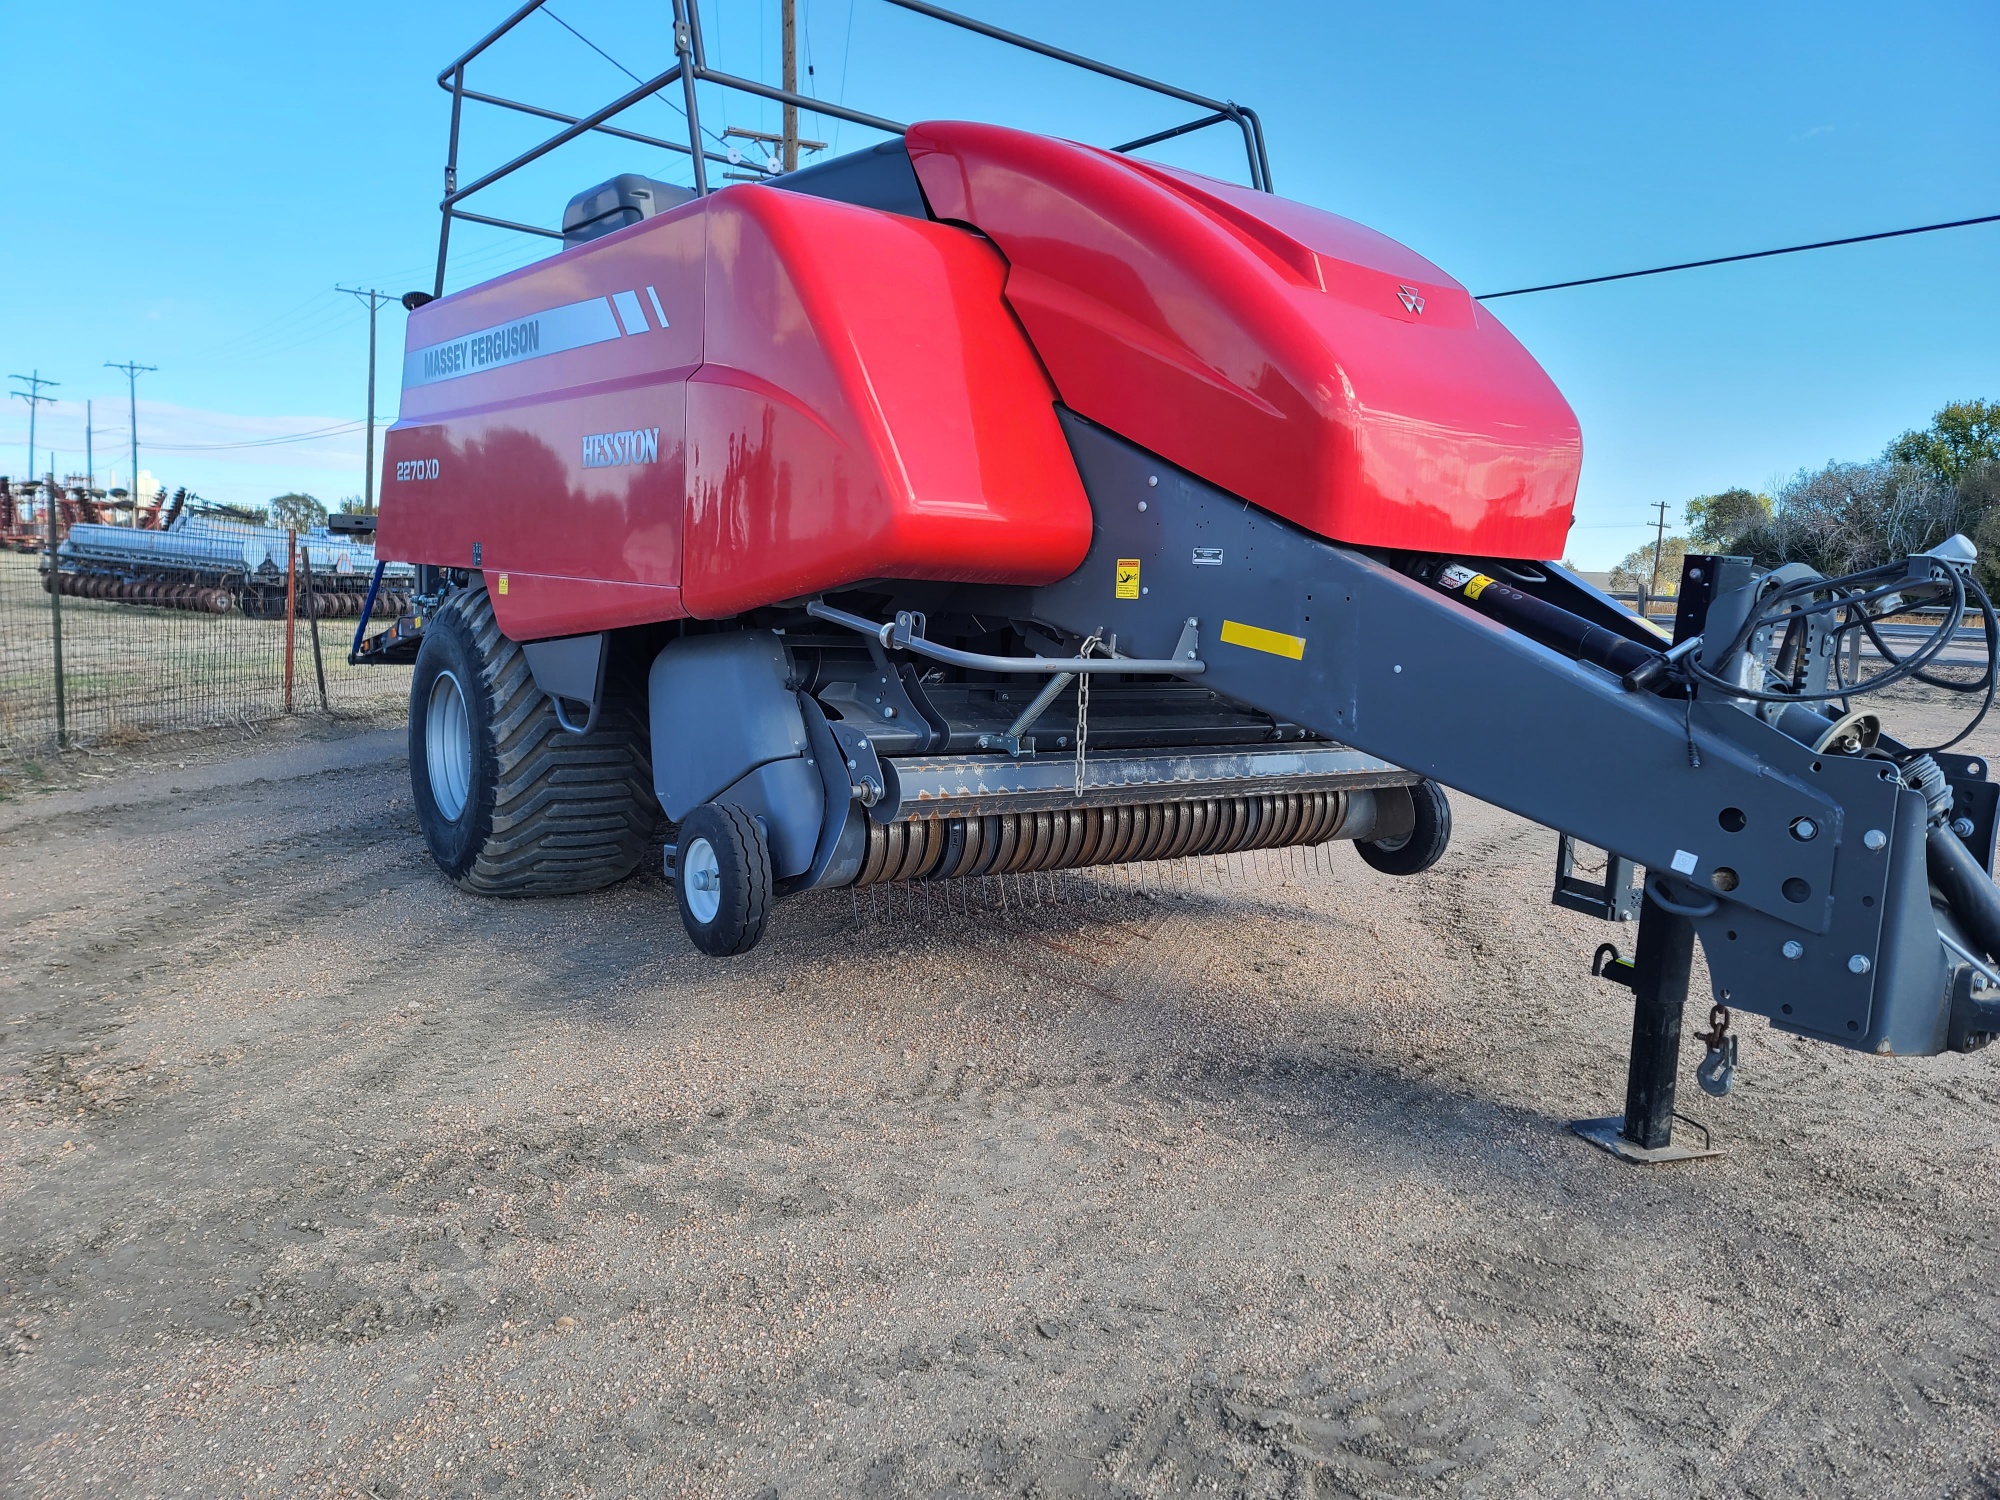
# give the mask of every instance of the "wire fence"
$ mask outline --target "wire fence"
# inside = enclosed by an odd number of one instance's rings
[[[43,504],[27,504],[12,534],[0,536],[0,751],[17,755],[52,745],[111,743],[148,734],[254,723],[294,713],[365,717],[390,714],[408,700],[408,667],[350,666],[346,658],[373,566],[372,551],[347,539],[204,516],[183,516],[168,528],[144,529],[76,520],[68,504],[56,515],[58,588],[51,590],[46,565],[48,516]],[[392,577],[375,612],[390,619],[400,603]]]

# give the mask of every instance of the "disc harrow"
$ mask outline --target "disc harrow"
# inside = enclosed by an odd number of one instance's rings
[[[211,585],[125,578],[109,574],[63,572],[43,577],[44,591],[53,587],[65,596],[203,613],[225,614],[238,609],[251,618],[283,618],[284,606],[283,591],[239,591]],[[366,595],[364,591],[318,591],[310,596],[300,593],[296,606],[298,618],[310,618],[316,600],[318,619],[359,618]],[[408,607],[408,595],[386,591],[377,595],[376,613],[386,615],[402,614]]]

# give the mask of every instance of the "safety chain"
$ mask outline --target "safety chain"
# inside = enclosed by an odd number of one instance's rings
[[[1086,752],[1090,687],[1093,674],[1084,672],[1077,674],[1077,714],[1075,738],[1075,794],[1079,799],[1084,795],[1086,780]],[[1101,628],[1084,640],[1078,655],[1087,658],[1096,653],[1102,645],[1103,634]]]

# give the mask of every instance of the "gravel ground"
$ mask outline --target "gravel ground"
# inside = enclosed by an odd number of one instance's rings
[[[1461,797],[1453,851],[1424,879],[1380,878],[1346,851],[1013,893],[1005,910],[835,896],[790,904],[754,955],[719,963],[692,952],[656,874],[580,900],[483,903],[441,882],[416,835],[398,738],[380,732],[151,758],[0,807],[0,1257],[0,1486],[7,1494],[630,1495],[2000,1495],[1995,1056],[1882,1062],[1746,1026],[1738,1093],[1682,1099],[1728,1149],[1724,1158],[1657,1169],[1626,1166],[1570,1136],[1566,1121],[1619,1106],[1630,1006],[1586,972],[1604,926],[1547,905],[1554,836]],[[1898,723],[1945,723],[1939,706],[1905,694]]]

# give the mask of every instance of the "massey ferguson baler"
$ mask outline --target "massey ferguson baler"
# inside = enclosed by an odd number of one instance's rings
[[[1940,602],[1947,628],[1862,688],[1919,676],[1970,609],[1995,626],[1962,542],[1841,579],[1718,556],[1689,558],[1671,639],[1561,567],[1582,453],[1575,415],[1534,359],[1458,282],[1417,254],[1361,225],[1273,195],[1254,114],[1118,73],[1244,132],[1251,188],[993,124],[884,122],[709,69],[692,0],[677,0],[675,68],[495,172],[458,187],[459,116],[468,90],[466,65],[535,8],[530,4],[440,76],[454,104],[437,295],[412,294],[400,419],[387,439],[378,553],[418,565],[417,601],[356,658],[415,660],[410,739],[415,804],[432,854],[450,879],[495,897],[581,892],[624,878],[662,840],[688,935],[716,956],[749,950],[784,896],[830,887],[941,880],[1344,841],[1385,875],[1422,873],[1447,846],[1450,786],[1559,831],[1558,901],[1616,921],[1640,915],[1636,956],[1595,965],[1638,999],[1627,1113],[1594,1129],[1601,1144],[1647,1160],[1688,1153],[1670,1142],[1675,1069],[1694,938],[1701,938],[1717,1004],[1703,1081],[1727,1087],[1730,1009],[1815,1038],[1886,1055],[1976,1048],[2000,1027],[2000,898],[1990,877],[1996,792],[1981,762],[1900,744],[1838,678],[1838,643],[1889,612]],[[674,83],[691,121],[687,145],[614,132],[689,156],[693,190],[628,175],[576,195],[550,258],[445,297],[445,245],[467,195]],[[896,132],[885,144],[805,169],[711,191],[694,84],[705,79]],[[893,2],[1068,61],[1106,69],[910,0]],[[1609,852],[1601,883],[1572,873],[1573,841]]]

